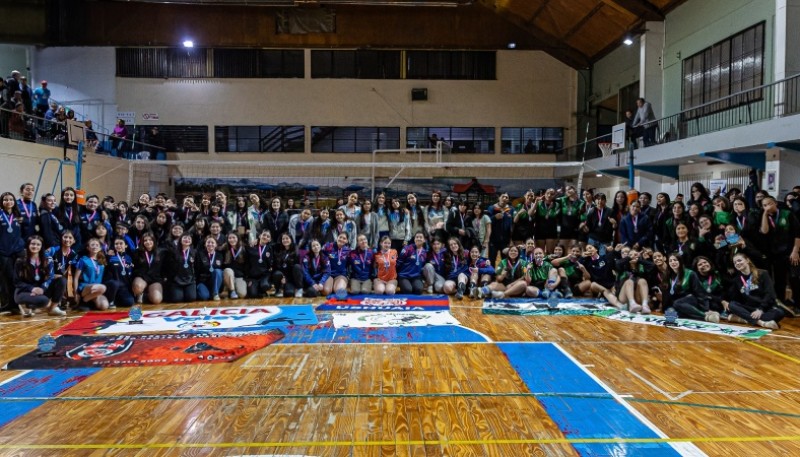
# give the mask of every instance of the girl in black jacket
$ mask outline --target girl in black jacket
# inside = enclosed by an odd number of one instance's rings
[[[776,306],[776,295],[772,279],[767,271],[756,268],[751,259],[741,252],[733,257],[734,266],[738,273],[732,283],[726,296],[727,300],[723,300],[722,305],[729,311],[728,321],[738,323],[745,323],[772,329],[778,329],[780,320],[785,316],[782,309]]]

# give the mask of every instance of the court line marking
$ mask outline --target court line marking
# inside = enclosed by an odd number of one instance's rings
[[[796,358],[784,353],[767,347],[754,342],[753,341],[743,340],[744,343],[758,348],[778,356],[785,359],[789,360],[795,363],[800,364],[800,359]]]
[[[23,376],[31,372],[33,370],[24,370],[18,374],[1,382],[0,381],[0,386],[7,384],[13,381],[18,378]]]
[[[684,392],[680,393],[676,396],[674,396],[665,391],[661,389],[653,383],[649,381],[645,378],[629,368],[628,367],[627,371],[647,385],[672,401],[676,401],[694,392],[692,390],[688,390]]]
[[[772,333],[769,334],[764,336],[770,336],[782,338],[792,339],[796,340],[800,340],[800,337],[789,336],[785,335],[780,335]]]
[[[231,442],[209,443],[139,443],[119,444],[115,443],[79,444],[0,444],[0,449],[150,449],[177,448],[198,448],[275,447],[279,448],[296,447],[346,447],[430,445],[452,446],[467,445],[558,444],[647,444],[694,445],[694,443],[732,443],[800,441],[800,435],[788,436],[742,436],[666,438],[562,438],[451,440],[446,438],[435,440],[387,440],[365,441],[306,441],[284,442]],[[706,455],[700,451],[699,455]]]
[[[557,343],[551,343],[578,367],[598,384],[643,424],[654,432],[658,436],[662,439],[670,439],[667,435],[623,398],[592,372],[580,364],[578,360],[569,353]],[[670,446],[681,455],[705,456],[707,455],[692,443],[676,442]]]
[[[65,317],[40,318],[36,318],[16,321],[0,322],[0,325],[25,324],[29,324],[33,322],[45,322],[58,321],[70,319],[77,319],[83,316],[63,316]]]

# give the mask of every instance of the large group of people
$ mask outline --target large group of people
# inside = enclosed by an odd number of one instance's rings
[[[53,315],[64,315],[66,307],[104,309],[135,304],[268,297],[310,297],[367,293],[387,295],[437,293],[478,298],[524,297],[569,298],[574,296],[603,297],[612,305],[640,314],[673,308],[683,317],[718,322],[721,318],[775,329],[793,303],[786,298],[787,284],[796,299],[800,273],[799,186],[781,202],[762,190],[755,193],[752,204],[739,192],[711,196],[701,183],[692,184],[689,201],[659,192],[653,207],[648,192],[618,191],[609,206],[605,194],[573,188],[529,191],[514,204],[504,192],[492,204],[472,203],[436,191],[422,199],[412,192],[402,199],[380,194],[372,201],[353,193],[332,208],[314,208],[307,199],[296,207],[294,200],[252,194],[229,197],[221,191],[183,198],[179,203],[164,194],[143,194],[133,204],[89,194],[80,205],[76,189],[64,188],[59,195],[45,194],[35,203],[33,184],[21,185],[19,198],[9,191],[0,195],[0,286],[3,308],[30,317],[39,308]]]

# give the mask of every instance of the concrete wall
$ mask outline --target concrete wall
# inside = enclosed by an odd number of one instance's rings
[[[39,85],[33,85],[31,79],[31,74],[27,69],[30,65],[27,46],[2,44],[0,47],[0,77],[7,78],[13,70],[18,70],[24,75],[28,77],[28,81],[32,88]]]
[[[51,93],[51,97],[75,110],[79,119],[89,118],[94,121],[95,126],[100,125],[113,128],[116,115],[116,85],[115,81],[116,67],[115,52],[114,48],[102,47],[53,47],[37,49],[33,55],[33,67],[37,80],[46,79]]]
[[[683,60],[704,49],[761,21],[765,21],[764,84],[772,81],[774,30],[775,0],[692,0],[683,4],[667,15],[665,22],[666,28],[666,36],[663,63],[664,70],[663,111],[666,115],[678,113],[681,107],[682,81],[681,77]]]
[[[633,45],[629,46],[622,45],[594,64],[592,77],[593,81],[592,86],[592,93],[595,97],[595,101],[599,102],[617,94],[620,89],[629,85],[639,80],[640,76],[639,68],[641,59],[640,52],[640,48],[637,40]]]
[[[401,144],[405,144],[405,128],[409,126],[436,127],[564,127],[567,144],[574,141],[574,120],[572,113],[575,103],[577,72],[541,52],[521,51],[499,51],[497,59],[497,81],[452,81],[319,79],[160,79],[116,78],[116,98],[119,110],[140,113],[158,113],[160,125],[292,125],[323,126],[376,126],[401,128]],[[428,88],[428,101],[411,102],[411,88]],[[310,136],[307,131],[306,151],[310,151]],[[237,159],[247,159],[248,155],[236,154]],[[264,160],[265,154],[249,155]],[[496,152],[500,154],[498,130]],[[202,158],[200,154],[192,154],[193,158]],[[308,63],[310,51],[305,51]]]
[[[10,191],[17,194],[21,185],[27,182],[37,183],[43,165],[48,158],[61,159],[64,151],[60,148],[8,139],[0,138],[0,180],[3,184],[2,191]],[[128,161],[90,154],[84,163],[82,188],[86,190],[88,194],[111,195],[118,199],[125,199],[128,183]],[[56,181],[58,162],[48,162],[36,195],[40,196],[44,193],[51,192]],[[66,166],[63,183],[65,187],[75,185],[74,167]],[[56,185],[56,193],[60,192],[61,180]],[[76,151],[69,151],[69,156],[74,159]]]

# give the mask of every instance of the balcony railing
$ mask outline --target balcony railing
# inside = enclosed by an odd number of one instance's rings
[[[709,102],[654,121],[648,126],[655,127],[655,144],[661,144],[783,117],[800,113],[800,74],[782,80],[750,89]],[[585,147],[585,159],[600,157],[602,152],[599,143],[611,142],[611,133],[593,138],[557,152],[560,161],[582,160]]]

